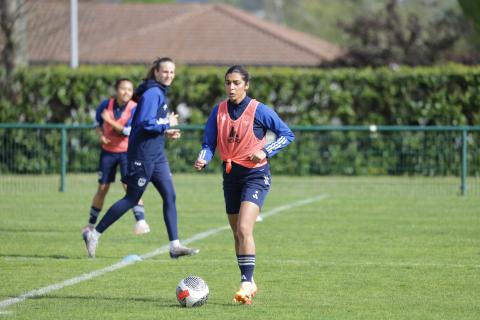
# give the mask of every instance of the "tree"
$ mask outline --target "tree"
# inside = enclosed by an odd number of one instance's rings
[[[389,0],[384,9],[378,12],[357,16],[350,23],[340,22],[339,25],[350,38],[349,51],[345,64],[357,66],[376,66],[392,64],[421,65],[428,65],[441,61],[454,46],[465,28],[465,24],[460,15],[449,10],[427,24],[422,24],[419,16],[414,13],[409,13],[403,16],[398,11],[398,0]]]
[[[5,71],[5,77],[8,81],[14,73],[16,68],[27,64],[26,22],[27,8],[27,0],[0,0],[0,37],[3,47],[1,48],[0,59],[1,64]]]
[[[478,31],[480,31],[480,2],[476,1],[466,0],[458,0],[459,4],[463,11],[465,16],[470,19],[471,22],[474,23]]]
[[[480,2],[476,1],[466,0],[457,0],[465,16],[469,20],[471,32],[468,35],[469,44],[472,52],[470,52],[466,62],[476,63],[480,63],[480,54],[478,53],[480,48]]]

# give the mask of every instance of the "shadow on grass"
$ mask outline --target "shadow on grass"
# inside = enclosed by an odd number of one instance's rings
[[[53,295],[49,295],[41,296],[34,297],[30,299],[35,300],[78,300],[89,301],[97,303],[108,302],[125,302],[148,303],[154,303],[160,307],[180,309],[197,309],[195,308],[186,308],[177,303],[172,303],[172,301],[175,301],[175,297],[171,298],[163,297],[111,297],[87,295],[83,296],[81,295],[71,296]],[[208,301],[205,305],[210,305],[226,307],[245,307],[244,305],[232,303],[233,302],[214,302]],[[250,308],[253,306],[246,306]]]
[[[33,255],[23,254],[0,254],[0,258],[13,259],[19,259],[17,260],[26,259],[24,260],[33,259],[43,259],[66,260],[76,260],[95,261],[99,262],[104,261],[108,261],[111,263],[117,263],[122,261],[122,257],[118,256],[104,256],[93,259],[89,258],[85,255],[66,256],[64,255],[41,255],[37,254]]]
[[[80,259],[77,257],[72,257],[60,255],[29,255],[21,254],[23,255],[17,254],[0,254],[0,258],[6,258],[25,259],[55,259],[60,260],[65,259]]]
[[[83,296],[79,295],[73,296],[68,296],[56,295],[48,294],[50,295],[39,296],[31,298],[33,300],[46,300],[50,299],[55,300],[90,300],[96,303],[103,301],[107,302],[118,301],[139,302],[156,303],[160,302],[164,300],[166,305],[167,302],[171,304],[171,299],[163,299],[160,297],[148,297],[150,298],[142,297],[110,297],[87,295]]]
[[[40,229],[14,228],[0,228],[0,232],[11,233],[67,233],[71,232],[69,230],[61,229]]]

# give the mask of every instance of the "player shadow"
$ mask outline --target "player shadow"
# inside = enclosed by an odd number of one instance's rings
[[[29,229],[23,228],[0,228],[0,232],[11,233],[58,233],[68,233],[64,230],[58,229],[41,229],[27,228]]]
[[[104,302],[123,301],[134,302],[151,303],[155,303],[158,308],[165,308],[186,309],[175,301],[175,297],[132,297],[111,297],[87,295],[61,296],[63,295],[48,294],[50,295],[39,296],[31,298],[37,300],[78,300],[91,301],[96,303],[104,301]],[[229,302],[214,302],[208,301],[205,305],[213,305],[227,307],[246,307],[242,305]]]
[[[171,299],[169,299],[158,297],[148,297],[150,298],[142,297],[110,297],[87,295],[82,295],[66,296],[50,294],[48,295],[34,297],[31,299],[41,300],[45,299],[46,300],[50,299],[55,300],[89,300],[97,302],[102,301],[120,301],[139,302],[154,303],[158,303],[162,304],[162,302],[166,304],[171,304]]]
[[[243,308],[247,307],[250,308],[254,306],[255,305],[246,305],[239,303],[230,302],[216,303],[208,303],[207,301],[208,304],[221,306],[225,307],[238,308]]]
[[[242,305],[241,304],[229,303],[208,302],[203,306],[213,305],[217,306],[230,307],[246,307]],[[164,307],[176,308],[181,309],[186,309],[186,308],[177,303],[172,303],[168,305],[164,305]],[[196,307],[192,308],[195,309],[195,308]],[[251,307],[250,305],[249,307]]]
[[[83,296],[79,295],[73,296],[68,296],[54,295],[50,294],[50,295],[35,297],[31,299],[44,300],[80,300],[89,301],[97,303],[118,301],[123,302],[154,303],[158,309],[163,308],[169,309],[171,308],[178,309],[191,309],[189,308],[185,308],[175,301],[175,297],[151,297],[147,298],[137,297],[109,297],[93,296],[89,295]],[[206,303],[211,305],[230,306],[227,302],[226,304],[220,303]]]
[[[97,261],[110,261],[113,263],[122,261],[122,256],[101,256],[94,259],[88,258],[86,254],[68,256],[64,255],[50,255],[30,254],[32,255],[26,254],[0,254],[0,258],[23,259],[43,259],[66,260],[74,260]]]
[[[42,259],[49,258],[47,259],[65,260],[72,259],[75,257],[71,257],[62,255],[41,255],[35,254],[35,255],[15,254],[0,254],[0,258],[4,258],[29,259]]]

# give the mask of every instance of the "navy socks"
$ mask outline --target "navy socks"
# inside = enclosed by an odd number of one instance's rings
[[[99,214],[101,210],[101,209],[96,208],[92,206],[90,210],[89,224],[90,224],[94,225],[96,222],[98,218]]]
[[[237,255],[237,259],[238,263],[241,273],[241,282],[252,282],[255,265],[256,255]]]
[[[144,206],[142,205],[138,205],[138,204],[133,207],[133,210],[135,218],[136,221],[143,220],[145,219],[144,214]]]

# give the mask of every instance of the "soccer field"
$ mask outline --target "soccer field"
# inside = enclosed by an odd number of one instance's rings
[[[263,210],[266,219],[256,225],[257,264],[254,276],[260,291],[251,306],[232,305],[231,300],[239,285],[239,273],[233,248],[233,239],[225,217],[220,175],[187,174],[174,176],[177,191],[180,237],[201,250],[198,256],[172,260],[164,248],[168,241],[162,215],[162,201],[151,185],[145,195],[146,216],[153,232],[141,237],[132,235],[133,215],[129,212],[100,238],[96,259],[87,259],[80,231],[86,222],[91,200],[96,187],[95,175],[68,176],[68,192],[62,193],[47,189],[0,193],[0,318],[9,319],[391,319],[480,319],[480,198],[476,196],[461,197],[452,192],[440,192],[407,183],[401,178],[371,178],[273,177],[273,186]],[[191,274],[203,277],[211,288],[208,303],[200,308],[189,309],[181,308],[176,300],[175,287],[181,279]],[[107,197],[106,207],[123,195],[117,182]],[[145,260],[129,265],[118,263],[129,254],[144,255]]]

